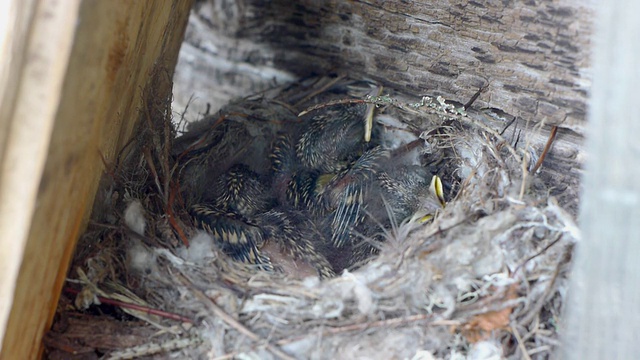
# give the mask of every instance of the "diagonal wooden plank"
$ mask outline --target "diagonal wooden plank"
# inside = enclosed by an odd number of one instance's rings
[[[41,350],[40,340],[51,321],[77,238],[85,226],[103,168],[101,153],[109,162],[130,137],[143,105],[142,93],[153,75],[166,79],[163,86],[155,92],[170,95],[170,82],[192,0],[153,1],[97,0],[52,2],[43,0],[36,3],[23,76],[20,81],[15,110],[9,124],[11,129],[2,163],[0,219],[0,264],[11,263],[12,273],[2,274],[2,310],[0,328],[5,329],[0,359],[21,359],[36,358]],[[27,77],[30,70],[36,78]]]
[[[569,314],[564,358],[570,359],[634,359],[640,352],[640,343],[637,338],[640,328],[640,263],[637,258],[640,253],[640,148],[638,141],[640,130],[640,114],[637,110],[640,54],[640,24],[637,20],[640,3],[628,0],[600,4],[598,18],[598,31],[595,37],[594,68],[594,80],[586,145],[589,156],[585,170],[581,217],[582,241],[578,245],[567,309]]]

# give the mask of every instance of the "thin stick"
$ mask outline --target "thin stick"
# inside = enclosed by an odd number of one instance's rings
[[[181,274],[175,274],[175,276],[179,278],[184,285],[190,285],[189,287],[198,298],[209,307],[214,314],[222,319],[226,323],[250,339],[254,341],[263,343],[267,350],[268,350],[276,356],[284,360],[294,360],[296,359],[283,352],[279,347],[266,341],[246,327],[239,321],[228,314],[205,294],[204,292],[194,287],[188,279]]]
[[[145,147],[143,150],[143,154],[151,171],[152,175],[153,175],[155,184],[161,197],[164,198],[163,189],[161,185],[160,186],[159,176],[156,168],[153,162],[153,158],[149,149],[149,148]]]
[[[169,200],[170,184],[171,180],[170,165],[169,163],[170,159],[170,146],[172,142],[171,140],[170,119],[164,119],[164,146],[159,146],[162,148],[157,150],[158,152],[162,151],[162,155],[161,166],[163,171],[164,179],[164,203],[168,204]],[[166,113],[170,115],[170,110]]]
[[[464,106],[464,110],[468,110],[481,94],[485,90],[488,88],[489,84],[488,83],[478,89],[471,98]]]
[[[167,218],[171,226],[178,234],[181,240],[186,247],[189,247],[189,242],[182,228],[178,223],[174,214],[173,208],[173,204],[175,199],[175,195],[179,190],[171,188],[169,191],[169,199],[166,210]]]
[[[375,104],[375,101],[370,99],[340,99],[336,100],[330,101],[312,106],[304,110],[298,114],[299,117],[307,114],[314,111],[324,108],[338,105],[351,104],[364,104],[362,103],[371,104]]]
[[[334,328],[330,328],[324,331],[325,334],[333,335],[347,332],[364,330],[373,328],[397,326],[405,324],[428,320],[428,319],[434,315],[428,314],[419,314],[410,316],[390,319],[386,320],[381,320],[359,324],[355,324]],[[431,322],[427,325],[434,326],[459,326],[460,322],[453,320],[440,320]]]
[[[315,91],[309,94],[300,100],[295,104],[294,103],[294,107],[297,107],[319,94],[325,91],[343,79],[344,79],[344,75],[340,75],[323,86]]]
[[[527,352],[527,350],[523,342],[522,338],[516,328],[515,324],[511,324],[511,329],[514,336],[522,353],[522,358],[526,360],[531,360],[531,358]]]
[[[428,314],[419,314],[410,316],[362,323],[327,329],[320,332],[320,336],[335,335],[348,332],[357,331],[374,328],[397,326],[410,323],[428,320],[428,319],[434,315]],[[452,320],[436,320],[426,324],[429,326],[459,326],[462,324],[458,321]],[[278,345],[285,345],[306,338],[308,335],[303,335],[298,337],[282,339],[277,342]]]
[[[557,133],[558,127],[559,126],[553,126],[549,137],[541,155],[531,172],[533,174],[535,174],[541,166],[555,139]]]
[[[528,262],[544,253],[545,252],[561,240],[563,236],[562,232],[558,237],[558,238],[553,241],[546,246],[541,250],[540,251],[524,260],[521,264],[519,264],[513,272],[512,275],[513,276],[516,274],[519,269],[524,267]]]
[[[152,315],[156,315],[161,317],[184,322],[191,323],[195,322],[191,319],[177,314],[169,313],[164,311],[143,306],[131,303],[124,302],[100,296],[96,296],[101,303],[112,305],[122,308],[130,309],[146,313]],[[65,288],[64,291],[71,294],[77,295],[81,292],[77,290],[69,288]]]
[[[514,116],[512,120],[509,121],[505,127],[501,130],[499,134],[502,136],[507,129],[517,120],[517,117]]]
[[[562,264],[565,260],[561,259],[558,263],[548,286],[545,291],[542,295],[537,301],[534,305],[531,311],[525,316],[519,320],[519,324],[525,326],[532,321],[534,316],[538,315],[544,306],[547,302],[547,297],[552,294],[552,292],[555,288],[556,283],[559,276]],[[564,258],[564,256],[561,257]]]

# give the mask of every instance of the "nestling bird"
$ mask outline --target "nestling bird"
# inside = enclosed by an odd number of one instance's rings
[[[376,141],[365,141],[365,120],[367,107],[363,104],[348,104],[346,105],[336,105],[321,109],[313,113],[313,117],[307,121],[306,129],[301,136],[296,145],[296,155],[302,166],[309,169],[314,169],[324,173],[336,173],[344,169],[348,163],[353,162],[365,151],[375,145]]]
[[[234,259],[249,264],[254,264],[265,270],[272,271],[273,267],[269,258],[261,253],[259,249],[264,243],[263,231],[258,227],[250,224],[236,214],[219,210],[214,207],[203,205],[193,205],[190,210],[197,226],[210,233],[216,241],[220,244],[223,251]]]
[[[270,126],[268,103],[261,99],[258,107],[254,101],[245,101],[246,117],[228,116],[222,123],[210,128],[211,135],[199,138],[210,145],[202,147],[202,140],[197,141],[199,154],[187,162],[181,178],[190,185],[183,188],[187,193],[196,188],[187,198],[200,203],[191,209],[197,224],[213,234],[225,252],[235,259],[271,270],[282,268],[271,260],[283,257],[310,265],[320,277],[327,278],[344,269],[371,258],[378,250],[377,242],[383,241],[382,231],[405,220],[423,207],[427,199],[431,174],[423,167],[406,161],[416,161],[416,156],[397,157],[382,144],[396,143],[382,140],[380,128],[374,127],[372,135],[367,137],[366,122],[372,113],[371,104],[342,102],[319,104],[295,121],[288,120],[287,126]],[[260,109],[261,121],[256,128],[250,120],[253,109]],[[279,124],[278,117],[273,117],[273,124]],[[337,84],[344,92],[345,86]]]
[[[405,157],[392,159],[389,150],[382,147],[379,135],[375,133],[369,142],[364,140],[365,107],[361,104],[342,104],[322,107],[310,113],[297,142],[292,134],[280,134],[275,142],[270,156],[274,175],[273,188],[279,203],[297,210],[305,211],[319,223],[324,223],[326,243],[317,245],[334,264],[337,271],[376,254],[377,248],[371,244],[381,239],[369,239],[377,236],[381,227],[390,227],[391,223],[401,222],[419,209],[422,197],[426,196],[431,175],[423,167],[404,164]]]
[[[225,211],[233,212],[249,219],[258,213],[265,212],[273,206],[273,199],[270,192],[265,184],[260,179],[259,175],[251,170],[245,164],[236,164],[218,178],[210,192],[214,199],[216,208]]]
[[[336,276],[332,266],[326,258],[319,250],[316,245],[323,235],[315,226],[311,219],[299,212],[284,209],[280,208],[271,210],[258,216],[257,223],[262,230],[265,238],[275,242],[279,247],[281,252],[288,255],[292,260],[302,260],[315,268],[320,278],[330,278]]]
[[[271,164],[267,155],[271,148],[271,144],[277,133],[283,129],[293,129],[299,126],[300,122],[290,108],[275,102],[260,98],[253,100],[241,100],[228,105],[215,115],[210,115],[197,122],[189,124],[189,131],[174,141],[172,153],[179,165],[180,190],[188,206],[199,203],[214,201],[215,195],[211,191],[219,177],[235,165],[241,164],[261,177],[266,178],[270,176]]]
[[[257,174],[244,165],[236,164],[218,178],[211,192],[214,199],[211,205],[197,205],[192,207],[191,212],[198,225],[210,233],[222,246],[223,251],[235,259],[250,264],[255,264],[266,270],[276,270],[270,258],[261,251],[266,242],[274,242],[282,252],[292,259],[306,262],[316,269],[321,279],[336,276],[331,265],[321,253],[316,250],[314,242],[317,237],[322,235],[319,231],[315,231],[311,219],[297,212],[284,209],[273,209],[274,199]]]
[[[260,253],[259,249],[264,243],[263,231],[250,221],[256,214],[266,212],[272,205],[272,200],[266,187],[260,180],[258,175],[243,164],[235,164],[216,180],[210,194],[213,199],[212,203],[192,205],[191,212],[198,225],[210,233],[221,244],[224,251],[235,259],[251,264],[261,265],[265,269],[273,270],[268,258]]]

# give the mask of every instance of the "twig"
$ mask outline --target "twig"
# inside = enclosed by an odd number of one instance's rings
[[[224,355],[213,358],[210,360],[222,360],[231,359],[236,357],[242,353],[239,351],[233,351],[235,352],[228,353]]]
[[[551,352],[552,350],[551,346],[547,345],[543,345],[536,348],[534,348],[528,351],[529,356],[537,354],[543,352]],[[559,346],[560,346],[560,344],[556,345]]]
[[[550,134],[546,144],[541,155],[536,163],[534,167],[531,171],[532,174],[535,174],[541,166],[553,143],[557,134],[558,128],[558,126],[553,126]]]
[[[154,178],[154,181],[159,193],[160,194],[163,199],[164,197],[163,190],[159,180],[158,173],[156,168],[153,162],[153,160],[152,156],[148,147],[143,148],[143,154],[151,171]]]
[[[381,320],[343,326],[341,327],[331,328],[320,331],[320,336],[335,335],[353,331],[357,331],[375,328],[397,326],[405,324],[428,320],[433,314],[419,314],[405,317],[395,318],[385,320]],[[458,321],[452,320],[436,320],[426,323],[427,326],[459,326],[462,324]],[[306,338],[308,335],[297,336],[297,337],[282,339],[277,342],[278,345],[285,345]]]
[[[537,253],[531,256],[526,259],[520,264],[518,265],[511,275],[512,277],[516,274],[519,269],[525,266],[528,262],[537,257],[541,255],[545,252],[550,248],[561,240],[563,236],[563,233],[560,233],[557,239],[554,240]]]
[[[298,114],[299,117],[307,114],[314,111],[324,108],[338,105],[351,104],[375,104],[376,102],[371,99],[341,99],[330,101],[312,106],[304,110]]]
[[[168,220],[171,226],[178,234],[181,240],[185,246],[189,247],[189,242],[186,236],[181,227],[176,220],[173,210],[173,204],[175,199],[175,195],[179,190],[171,188],[169,190],[169,197],[167,207],[165,212],[166,212]]]
[[[170,123],[170,119],[164,119],[164,143],[158,151],[162,150],[162,155],[161,164],[164,176],[164,199],[166,205],[169,201],[170,184],[171,180],[170,166],[169,162],[170,158],[170,147],[172,142],[171,139]],[[170,115],[170,109],[168,113]]]
[[[493,136],[502,143],[504,143],[504,145],[511,154],[515,160],[519,159],[517,153],[513,147],[508,143],[506,139],[495,130],[475,119],[467,116],[461,116],[458,118],[472,125],[476,126]]]
[[[439,225],[437,230],[432,234],[429,234],[428,237],[438,235],[440,235],[469,221],[476,221],[480,216],[481,218],[482,214],[476,212],[470,216],[466,216],[461,220],[445,228],[441,228],[440,225]]]
[[[119,360],[141,358],[147,358],[148,356],[160,353],[168,353],[187,348],[196,346],[202,342],[202,338],[195,336],[192,337],[178,338],[158,343],[156,342],[152,342],[115,351],[108,353],[101,359],[110,360]]]
[[[424,139],[417,139],[405,144],[404,144],[393,150],[390,156],[392,159],[403,155],[409,152],[418,147],[424,143]]]
[[[488,88],[489,84],[488,83],[478,89],[471,98],[465,105],[464,103],[464,109],[465,111],[469,109],[471,106],[477,99],[481,94],[485,90]]]
[[[560,260],[554,272],[549,284],[544,293],[540,296],[538,300],[534,305],[532,309],[524,318],[519,321],[519,324],[524,325],[528,324],[532,321],[534,316],[539,315],[540,311],[544,306],[547,301],[547,297],[552,293],[552,291],[555,287],[556,282],[560,273],[561,264],[565,261],[565,255],[563,255]],[[561,240],[559,238],[557,241]]]
[[[529,174],[528,170],[529,166],[529,160],[527,156],[527,151],[526,151],[529,147],[531,137],[527,137],[526,142],[524,147],[524,151],[522,160],[521,164],[522,170],[522,179],[520,188],[519,199],[521,201],[523,200],[525,191],[527,187],[528,182],[527,178]],[[525,125],[525,129],[529,129],[529,123],[530,119],[528,117]],[[540,125],[541,128],[544,124],[544,118]]]
[[[514,116],[513,119],[508,122],[505,127],[501,130],[499,134],[502,136],[507,129],[517,120],[517,117]]]
[[[315,91],[309,94],[294,104],[294,107],[297,107],[309,100],[315,96],[325,91],[343,79],[344,79],[344,76],[340,75]]]
[[[132,237],[145,242],[149,243],[153,243],[155,240],[149,237],[139,234],[133,230],[132,230],[126,226],[118,225],[114,225],[102,223],[97,222],[93,220],[89,220],[89,224],[95,226],[114,230],[121,231]]]
[[[174,274],[185,286],[189,286],[190,290],[204,303],[209,306],[209,307],[214,314],[219,317],[226,323],[250,339],[257,342],[263,342],[267,350],[268,350],[276,356],[284,360],[296,360],[294,358],[284,352],[278,347],[266,341],[246,327],[239,321],[228,314],[203,292],[193,286],[189,280],[181,274]]]
[[[456,201],[461,198],[462,194],[466,190],[474,176],[477,174],[478,170],[478,166],[474,166],[476,167],[473,167],[469,175],[460,186],[460,188],[457,193],[455,197],[452,201],[452,202]]]
[[[130,309],[146,313],[152,315],[156,315],[161,317],[184,322],[191,323],[195,323],[192,319],[176,314],[166,312],[161,310],[153,309],[148,307],[135,304],[107,298],[105,297],[97,296],[98,300],[102,303],[111,305],[123,308]],[[64,291],[71,294],[78,295],[80,291],[70,288],[65,288]]]
[[[521,336],[520,335],[514,323],[512,323],[510,327],[513,334],[523,355],[522,356],[523,359],[527,360],[531,360],[531,358],[528,353]]]
[[[360,324],[355,324],[324,330],[325,335],[334,335],[347,332],[356,331],[374,328],[398,326],[405,324],[428,320],[428,318],[434,316],[431,314],[421,314],[404,317],[383,320],[373,321]],[[460,322],[453,320],[437,320],[427,324],[431,326],[459,326]]]

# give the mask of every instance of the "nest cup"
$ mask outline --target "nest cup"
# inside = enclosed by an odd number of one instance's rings
[[[387,89],[389,95],[359,98],[345,93],[337,98],[364,101],[376,106],[374,126],[386,134],[386,141],[398,149],[410,143],[416,144],[414,158],[428,160],[445,184],[446,205],[431,213],[432,220],[402,219],[380,229],[384,236],[379,255],[355,270],[346,269],[333,278],[320,281],[313,272],[306,277],[277,272],[267,272],[231,259],[210,235],[194,226],[186,205],[207,195],[191,189],[208,189],[215,178],[239,158],[255,160],[254,168],[269,168],[263,153],[241,143],[237,121],[297,121],[295,102],[283,103],[304,86],[307,90],[332,77],[284,86],[235,102],[197,124],[181,138],[169,111],[156,109],[150,121],[140,126],[138,140],[112,177],[105,177],[101,199],[94,213],[94,220],[78,249],[99,248],[91,252],[78,251],[69,277],[82,296],[75,297],[75,308],[94,311],[99,298],[119,299],[142,307],[113,310],[127,320],[139,319],[140,331],[165,333],[142,345],[102,348],[113,358],[127,354],[188,357],[299,358],[449,358],[513,354],[548,343],[549,349],[557,344],[556,323],[564,298],[566,267],[577,234],[571,216],[562,209],[530,171],[535,161],[525,141],[515,142],[516,131],[503,125],[509,122],[492,111],[475,109],[434,97],[419,97]],[[203,145],[202,135],[214,136],[224,126],[233,133],[212,140],[220,148],[205,155],[206,162],[216,164],[203,173],[180,165],[180,156],[190,147]],[[269,146],[273,134],[263,129],[247,134],[251,142]],[[326,105],[330,100],[319,95],[315,102]],[[176,179],[187,179],[194,184],[186,184]],[[160,310],[150,314],[145,308]]]

